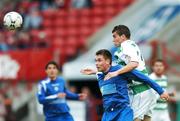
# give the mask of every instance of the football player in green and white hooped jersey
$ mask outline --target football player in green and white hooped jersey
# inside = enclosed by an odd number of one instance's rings
[[[117,27],[116,25],[112,31],[113,37],[113,42],[116,47],[118,47],[118,49],[115,53],[114,55],[117,60],[118,64],[123,65],[125,66],[121,69],[117,71],[108,73],[105,78],[105,80],[116,76],[130,71],[134,69],[136,69],[140,71],[146,75],[148,75],[143,57],[138,46],[134,41],[130,40],[130,31],[128,27],[124,25],[118,25]],[[136,81],[136,82],[132,80],[132,81],[129,87],[133,94],[128,94],[130,95],[131,105],[134,112],[134,121],[151,121],[152,111],[152,105],[156,104],[155,103],[154,95],[155,97],[155,95],[148,85]]]
[[[167,90],[168,80],[165,74],[164,73],[165,69],[165,65],[163,61],[164,60],[159,59],[157,60],[155,60],[153,64],[153,71],[150,75],[150,78],[154,80],[161,86],[166,90]],[[157,102],[153,110],[152,121],[170,121],[170,119],[168,109],[168,105],[166,101],[159,98],[158,94],[155,92],[157,95],[156,94],[157,100]],[[174,95],[174,91],[173,93],[170,93],[168,94],[173,96]]]

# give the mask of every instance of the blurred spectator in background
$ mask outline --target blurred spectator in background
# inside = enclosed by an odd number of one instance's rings
[[[39,8],[33,7],[30,9],[30,13],[25,17],[24,24],[24,29],[26,30],[33,29],[37,29],[41,26],[42,20],[42,16],[41,18],[40,11],[37,9]]]
[[[4,35],[1,33],[0,34],[0,51],[7,51],[8,49],[8,45],[6,44]]]
[[[16,44],[17,39],[15,35],[8,35],[6,39],[6,40],[9,50],[16,50],[17,49]]]
[[[4,96],[4,100],[6,109],[7,112],[5,117],[5,121],[17,121],[16,118],[16,117],[12,109],[12,99],[10,98],[5,94]]]
[[[40,6],[40,10],[45,10],[52,7],[54,3],[54,0],[39,0]]]
[[[153,66],[153,71],[150,75],[150,77],[154,80],[161,86],[166,90],[168,89],[168,80],[165,74],[165,64],[163,60],[159,59],[158,59],[154,61]],[[152,120],[153,121],[170,121],[170,119],[168,109],[168,104],[165,100],[161,99],[160,98],[159,96],[155,91],[157,102],[153,111]],[[175,94],[174,89],[170,91],[172,92],[168,94],[171,96],[174,96]],[[170,99],[171,101],[171,98]]]
[[[65,1],[63,0],[54,0],[54,7],[56,8],[60,8],[64,7],[65,3]]]
[[[97,120],[95,119],[96,111],[96,102],[95,104],[96,100],[95,98],[88,87],[83,87],[81,90],[81,92],[87,95],[86,104],[86,121],[93,121]]]
[[[0,121],[5,121],[5,119],[6,111],[4,103],[4,98],[2,94],[0,94]]]
[[[21,2],[17,5],[18,11],[22,16],[24,19],[26,15],[27,14],[29,9],[30,9],[31,4],[29,0],[22,0],[24,1],[19,1]]]
[[[92,0],[72,0],[72,7],[75,8],[91,8],[92,6]]]
[[[57,10],[58,8],[63,9],[68,9],[72,6],[70,6],[71,4],[71,0],[54,0],[54,6]]]
[[[16,44],[17,48],[20,49],[26,49],[31,47],[31,42],[29,34],[26,32],[21,32],[19,33],[18,34],[18,38]]]
[[[48,38],[47,40],[46,33],[42,32],[41,31],[38,35],[38,41],[36,43],[36,47],[39,48],[44,48],[49,47],[50,42]]]
[[[69,86],[69,90],[74,93],[77,93],[77,88],[74,86]]]

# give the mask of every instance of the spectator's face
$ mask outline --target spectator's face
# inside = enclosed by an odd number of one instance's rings
[[[110,60],[104,58],[103,55],[96,55],[95,59],[96,65],[97,70],[100,72],[106,72],[108,69],[110,65]]]
[[[120,45],[123,41],[123,37],[124,35],[119,36],[115,31],[112,36],[113,36],[113,42],[116,47],[119,47]]]
[[[57,77],[58,71],[57,67],[55,65],[52,64],[48,65],[48,66],[46,70],[46,73],[49,78],[54,79]]]
[[[161,62],[155,62],[153,68],[154,73],[157,75],[162,76],[160,75],[164,74],[165,67],[163,63]]]

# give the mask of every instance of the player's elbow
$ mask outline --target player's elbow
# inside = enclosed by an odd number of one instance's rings
[[[138,62],[132,61],[131,63],[131,67],[134,69],[138,67],[139,65],[139,63]]]

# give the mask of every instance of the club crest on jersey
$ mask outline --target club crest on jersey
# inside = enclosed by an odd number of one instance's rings
[[[60,89],[58,87],[54,87],[54,90],[57,91]]]

